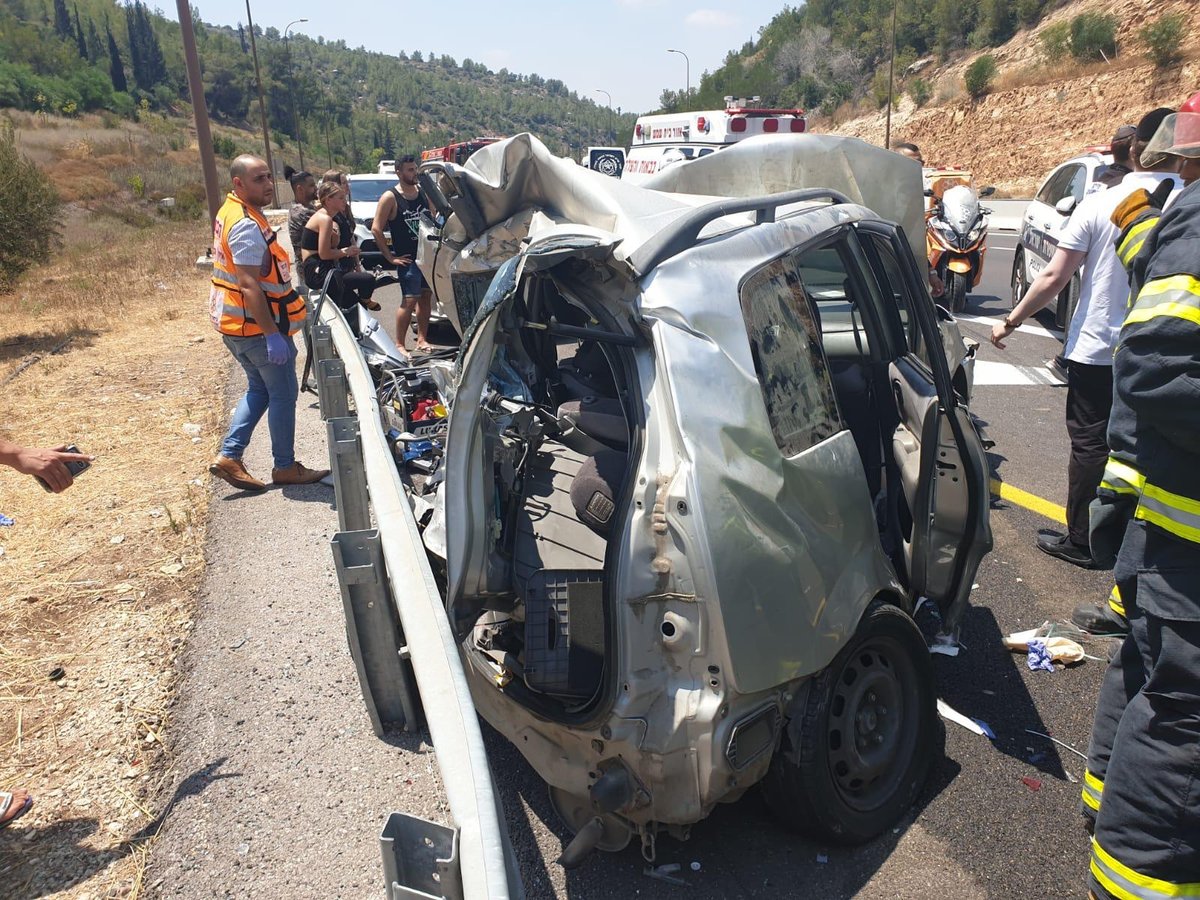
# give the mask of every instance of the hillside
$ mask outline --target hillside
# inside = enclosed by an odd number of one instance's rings
[[[373,168],[372,161],[483,134],[535,133],[557,152],[572,153],[589,144],[605,144],[631,127],[633,121],[571,91],[560,80],[502,70],[495,72],[472,60],[418,51],[388,55],[294,33],[285,41],[277,29],[254,27],[271,137],[287,162],[297,163],[301,143],[313,160],[353,168]],[[0,1],[0,105],[33,112],[74,116],[87,112],[106,113],[134,121],[147,112],[190,115],[179,27],[139,1],[125,6],[108,0],[16,0]],[[258,131],[260,118],[249,34],[241,23],[208,24],[196,19],[195,29],[209,111],[216,123]]]
[[[1052,166],[1089,145],[1106,143],[1119,124],[1135,123],[1144,113],[1158,106],[1175,107],[1200,87],[1197,34],[1190,34],[1182,63],[1166,70],[1155,70],[1138,52],[1136,33],[1147,22],[1173,12],[1188,12],[1195,4],[1185,2],[1081,0],[1056,10],[1035,28],[1024,30],[991,53],[1000,67],[994,91],[976,102],[962,93],[962,74],[977,54],[964,55],[920,74],[950,97],[939,104],[918,108],[900,88],[892,120],[892,140],[917,142],[929,164],[966,167],[974,171],[980,183],[995,184],[1003,194],[1029,197]],[[1086,10],[1118,15],[1120,22],[1117,32],[1118,56],[1110,63],[1048,66],[1042,56],[1041,32]],[[881,110],[838,123],[818,120],[815,127],[883,144],[885,116]]]

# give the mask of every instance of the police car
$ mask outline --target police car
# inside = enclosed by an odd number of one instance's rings
[[[1058,237],[1065,228],[1074,210],[1087,194],[1105,187],[1097,180],[1114,160],[1109,153],[1090,152],[1061,163],[1045,179],[1024,214],[1011,276],[1012,306],[1016,306],[1024,296],[1034,278],[1049,262],[1058,246]],[[1055,311],[1055,321],[1060,328],[1065,328],[1073,315],[1080,294],[1080,279],[1077,273],[1059,295]]]
[[[806,131],[805,112],[800,109],[759,108],[752,105],[760,98],[737,98],[730,96],[725,98],[726,109],[648,115],[639,117],[635,124],[630,149],[625,159],[622,179],[634,183],[645,181],[676,162],[701,158],[749,137],[765,134],[800,134]]]

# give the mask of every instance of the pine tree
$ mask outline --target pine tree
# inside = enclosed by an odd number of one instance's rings
[[[139,41],[139,45],[144,81],[139,80],[139,86],[146,90],[150,90],[156,85],[167,80],[167,73],[165,61],[159,40],[152,26],[147,8],[140,0],[134,3]]]
[[[89,19],[87,42],[88,59],[93,64],[98,64],[105,52],[96,28],[94,20]]]
[[[242,51],[245,55],[249,53],[249,48],[247,42],[245,31],[243,26],[240,22],[238,25],[238,31],[239,39]]]
[[[136,15],[134,5],[125,5],[125,11],[130,57],[130,65],[135,85],[140,88],[145,89],[149,87],[146,80],[142,54],[142,40]]]
[[[53,8],[54,14],[54,25],[56,33],[61,37],[69,40],[72,36],[72,26],[70,17],[66,5],[65,0],[54,0]]]
[[[115,91],[120,92],[128,92],[128,86],[123,63],[115,40],[106,18],[106,31],[109,60],[110,77]]]
[[[88,60],[88,53],[84,33],[81,25],[77,3],[74,6],[74,26],[73,30],[79,55],[83,60]]]

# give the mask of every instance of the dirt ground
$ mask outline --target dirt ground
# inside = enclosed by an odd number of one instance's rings
[[[16,293],[0,297],[0,433],[26,445],[74,443],[97,459],[66,493],[54,496],[12,470],[0,469],[0,511],[15,521],[0,534],[0,789],[27,788],[36,804],[20,822],[0,834],[0,895],[7,897],[138,897],[149,843],[158,829],[160,785],[169,762],[163,747],[169,701],[176,682],[176,659],[193,624],[195,589],[201,574],[210,479],[205,470],[221,422],[228,357],[207,320],[207,280],[193,268],[197,252],[206,244],[206,224],[163,222],[146,231],[116,221],[69,215],[67,242],[54,263],[30,273]]]

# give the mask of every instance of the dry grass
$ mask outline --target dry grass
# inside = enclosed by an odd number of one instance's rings
[[[149,841],[156,832],[160,793],[169,761],[161,741],[169,726],[167,706],[176,684],[176,659],[190,626],[203,565],[204,526],[209,494],[204,466],[219,435],[226,356],[207,320],[207,282],[192,267],[208,236],[206,223],[160,223],[149,232],[75,209],[67,217],[64,248],[52,264],[30,272],[16,292],[0,298],[0,380],[37,358],[5,386],[0,408],[0,432],[27,444],[53,445],[72,440],[98,459],[64,495],[45,494],[30,478],[0,469],[0,510],[17,521],[0,535],[0,789],[26,787],[34,793],[36,806],[0,843],[0,880],[7,896],[137,897]],[[202,437],[195,443],[182,424],[199,424]]]

